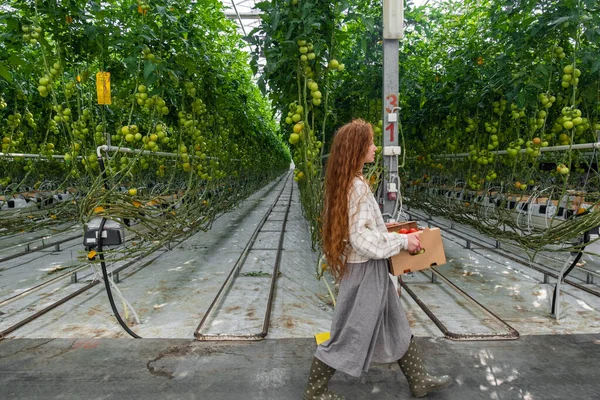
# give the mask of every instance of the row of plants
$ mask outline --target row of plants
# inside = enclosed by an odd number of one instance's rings
[[[596,142],[599,122],[600,33],[595,22],[600,12],[596,1],[532,1],[513,4],[496,1],[481,2],[443,3],[446,13],[431,9],[431,21],[425,24],[427,36],[415,31],[415,36],[428,39],[423,50],[431,67],[427,73],[403,82],[403,88],[421,92],[405,102],[404,118],[412,133],[426,139],[410,143],[416,157],[415,180],[442,174],[443,181],[460,178],[472,189],[482,189],[490,184],[509,186],[514,190],[526,190],[528,185],[561,183],[575,173],[583,173],[588,171],[579,155],[572,151],[557,152],[543,161],[553,162],[554,168],[540,167],[544,147]],[[439,154],[468,153],[468,166],[458,162],[461,171],[446,170],[447,164]],[[423,56],[409,54],[399,63],[409,67],[423,62]],[[506,151],[507,155],[495,155],[498,150]]]
[[[597,22],[600,18],[600,5],[594,0],[526,0],[517,2],[496,0],[454,2],[441,0],[430,6],[415,7],[409,0],[405,12],[405,37],[400,40],[399,69],[400,118],[407,151],[407,165],[399,171],[405,185],[461,186],[474,191],[489,190],[524,193],[554,185],[563,191],[576,188],[594,193],[600,183],[596,167],[596,152],[591,149],[586,153],[570,148],[576,144],[596,142],[600,123],[600,33]],[[382,3],[369,0],[333,2],[307,0],[297,2],[275,1],[256,4],[263,14],[259,38],[250,38],[265,56],[267,63],[260,78],[281,115],[281,127],[291,142],[301,190],[305,193],[304,210],[313,227],[313,241],[319,246],[318,216],[320,212],[322,175],[312,169],[315,163],[312,135],[317,131],[321,154],[326,154],[335,129],[353,118],[363,118],[373,122],[377,133],[381,135],[380,122],[382,111]],[[303,60],[302,46],[304,42],[313,44],[314,58]],[[311,97],[313,80],[318,86],[322,100],[317,106]],[[546,152],[552,146],[565,146],[561,152]],[[332,67],[333,62],[344,65],[343,71]],[[300,104],[305,115],[296,111]]]
[[[5,12],[0,17],[0,131],[2,153],[37,154],[48,160],[59,155],[60,161],[45,162],[16,155],[0,157],[0,187],[9,192],[19,192],[51,180],[53,189],[75,187],[86,200],[78,202],[80,218],[87,218],[94,207],[111,196],[97,190],[107,182],[115,198],[118,187],[130,188],[126,193],[135,200],[147,201],[150,191],[136,191],[140,187],[161,187],[151,195],[167,195],[180,190],[197,190],[193,197],[200,201],[210,188],[232,187],[231,180],[267,182],[289,168],[291,157],[272,115],[270,103],[254,83],[247,54],[240,49],[243,42],[233,23],[224,16],[222,4],[216,0],[164,0],[150,2],[119,0],[110,2],[71,0],[59,3],[41,0],[9,0],[2,5]],[[106,176],[102,177],[96,148],[102,144],[134,149],[136,153],[103,152]],[[173,157],[160,156],[159,152],[177,154]]]
[[[261,11],[261,24],[247,38],[258,51],[254,56],[253,65],[258,72],[258,58],[263,55],[267,61],[258,78],[259,86],[269,95],[280,118],[280,126],[291,147],[292,156],[295,166],[295,179],[299,184],[303,209],[311,230],[313,247],[318,248],[320,241],[320,232],[323,189],[323,162],[328,151],[328,144],[336,127],[348,121],[351,109],[341,113],[343,86],[350,81],[349,77],[355,72],[347,67],[343,49],[344,42],[356,37],[347,27],[361,20],[360,15],[354,13],[355,5],[348,1],[331,2],[321,1],[303,1],[295,2],[277,0],[257,3],[256,8]],[[371,121],[378,121],[377,112],[370,112]],[[377,110],[370,104],[366,107],[371,111]]]

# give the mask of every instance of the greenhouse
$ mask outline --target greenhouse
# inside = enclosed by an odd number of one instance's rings
[[[205,400],[358,399],[595,399],[600,397],[600,20],[599,0],[348,0],[329,2],[318,0],[5,0],[0,6],[0,382],[2,399],[201,399]]]

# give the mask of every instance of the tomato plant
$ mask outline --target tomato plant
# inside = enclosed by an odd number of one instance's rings
[[[400,171],[407,188],[452,187],[479,192],[484,191],[526,193],[536,188],[578,189],[586,185],[594,192],[600,184],[593,160],[576,151],[547,152],[548,147],[596,142],[599,120],[600,32],[596,29],[600,13],[599,2],[592,0],[542,0],[514,3],[498,0],[479,2],[441,1],[432,6],[415,7],[407,1],[405,36],[400,42],[399,65],[400,88],[398,102],[409,163]],[[277,1],[257,4],[265,17],[256,32],[264,33],[262,39],[252,39],[266,57],[267,63],[259,79],[262,90],[269,93],[281,115],[282,131],[290,144],[298,170],[295,176],[303,191],[303,205],[314,232],[318,232],[319,186],[321,182],[311,172],[317,172],[314,144],[317,139],[322,153],[326,153],[331,136],[337,127],[357,116],[372,121],[380,120],[382,105],[382,8],[380,3],[369,1],[344,2],[341,7],[310,0],[296,3]],[[369,178],[375,186],[381,171],[374,168]],[[314,122],[323,121],[319,136]]]
[[[12,10],[0,20],[4,51],[0,57],[0,86],[4,98],[11,99],[1,111],[8,122],[2,127],[3,152],[43,153],[47,155],[62,154],[71,161],[68,167],[73,175],[86,174],[97,176],[98,166],[91,156],[96,146],[108,143],[155,151],[177,152],[179,143],[198,148],[200,176],[219,179],[240,167],[253,170],[262,165],[276,165],[281,170],[289,159],[289,154],[276,135],[276,126],[270,116],[270,107],[253,84],[245,53],[238,50],[240,39],[235,33],[234,25],[225,19],[219,1],[206,0],[200,10],[189,13],[193,3],[186,1],[162,1],[144,4],[140,14],[137,2],[122,0],[107,6],[97,2],[74,1],[65,5],[36,1],[12,1],[5,5]],[[112,104],[104,106],[96,104],[96,71],[110,72]],[[221,160],[218,167],[209,161],[208,155]],[[116,164],[109,163],[109,172],[115,172]],[[269,164],[273,155],[279,160],[274,164]],[[82,163],[72,162],[83,156]]]
[[[242,41],[233,23],[224,16],[222,4],[216,0],[161,0],[150,2],[120,0],[108,2],[74,0],[60,3],[40,0],[9,0],[3,3],[0,24],[0,135],[3,153],[28,153],[39,157],[0,156],[0,189],[17,192],[42,187],[58,192],[76,188],[81,197],[73,206],[77,208],[76,219],[85,220],[92,216],[97,204],[111,202],[110,215],[116,218],[140,217],[139,210],[128,206],[127,196],[160,204],[149,196],[188,196],[184,206],[159,218],[143,220],[152,228],[150,235],[175,229],[193,225],[208,227],[216,214],[232,207],[251,192],[288,169],[292,157],[280,136],[268,100],[254,83],[247,54],[241,50]],[[97,147],[107,145],[131,148],[138,153],[102,153],[106,175],[101,175]],[[195,208],[207,195],[216,200],[200,211]],[[238,189],[240,197],[227,194],[225,187]],[[159,152],[168,153],[176,157],[163,157]]]

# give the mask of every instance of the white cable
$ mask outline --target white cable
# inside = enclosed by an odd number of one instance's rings
[[[491,192],[495,187],[494,188],[493,186],[489,188],[486,193],[487,195],[487,203],[485,207],[485,214],[484,218],[487,219],[489,218],[489,209],[494,208],[496,207],[495,202],[491,201]]]
[[[140,318],[139,317],[137,313],[133,307],[126,299],[122,294],[116,284],[113,280],[114,275],[112,270],[111,268],[111,273],[109,276],[109,280],[112,286],[117,293],[119,297],[123,302],[131,311],[134,317],[137,324],[141,324]]]
[[[528,234],[529,233],[531,234],[533,231],[533,218],[532,220],[533,212],[533,204],[538,204],[533,202],[536,201],[537,203],[537,197],[538,199],[539,195],[536,191],[530,198],[528,202],[527,219]]]
[[[564,274],[571,263],[571,261],[567,259],[564,264],[558,276],[557,282],[555,288],[556,293],[555,304],[555,318],[558,324],[560,321],[560,308],[561,290],[562,282],[564,278]]]
[[[516,221],[518,227],[519,226],[519,222],[521,218],[521,216],[525,214],[522,209],[523,207],[523,202],[518,202],[518,204],[515,200],[515,209],[518,209]],[[521,196],[520,198],[522,198]],[[529,233],[531,233],[530,231]]]
[[[398,216],[397,214],[401,212],[403,207],[402,198],[400,191],[400,179],[398,175],[396,175],[395,178],[396,183],[398,192],[397,193],[396,199],[394,207],[392,214],[392,218],[394,218],[396,222],[397,220],[398,222]]]
[[[548,199],[546,202],[546,206],[545,219],[546,229],[549,229],[550,227],[548,220],[549,220],[548,215],[550,208],[551,204],[552,204],[551,200],[553,193],[554,190],[552,190],[552,192],[548,198]],[[549,188],[542,190],[543,191],[548,189]]]
[[[395,159],[391,159],[393,160],[390,160],[390,166],[389,171],[388,182],[390,182],[392,181],[392,177],[393,161]],[[396,158],[396,162],[395,164],[397,168],[397,155]],[[394,156],[389,156],[392,157]]]
[[[139,317],[137,313],[130,303],[124,297],[114,281],[113,280],[113,272],[111,268],[110,274],[109,283],[113,288],[121,300],[131,311],[134,317],[137,324],[141,324]],[[98,279],[99,281],[103,281],[103,277],[101,273],[97,270],[98,266],[97,264],[91,264],[92,269],[94,273],[95,279]]]
[[[398,155],[395,155],[392,161],[395,161],[395,172],[396,173],[392,174],[392,169],[391,167],[389,173],[390,171],[389,181],[390,183],[394,181],[396,185],[396,197],[395,202],[392,213],[392,218],[395,218],[398,208],[399,203],[401,202],[400,183],[398,172],[398,165],[399,167],[398,159]]]

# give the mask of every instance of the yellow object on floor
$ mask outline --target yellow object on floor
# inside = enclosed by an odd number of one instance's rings
[[[323,332],[315,334],[315,338],[317,345],[319,345],[326,341],[328,341],[330,338],[330,332]]]

